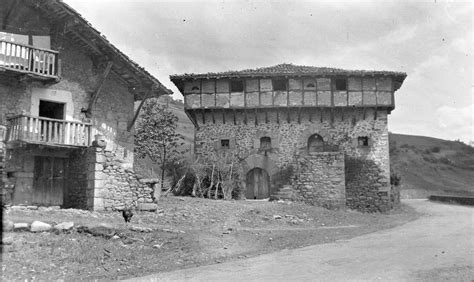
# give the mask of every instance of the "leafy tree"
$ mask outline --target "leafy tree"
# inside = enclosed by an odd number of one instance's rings
[[[181,135],[176,133],[178,118],[170,111],[166,105],[161,105],[157,99],[149,99],[144,104],[139,118],[137,122],[135,137],[135,153],[139,158],[143,158],[149,156],[151,160],[159,164],[162,170],[161,181],[161,188],[163,188],[164,177],[168,167],[174,167],[174,163],[182,153],[179,147],[183,144]]]

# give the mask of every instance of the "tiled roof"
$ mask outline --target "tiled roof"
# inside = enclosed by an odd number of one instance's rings
[[[295,76],[301,75],[330,76],[341,75],[345,76],[354,75],[358,76],[367,75],[389,75],[399,77],[402,82],[406,76],[406,73],[399,72],[385,71],[350,70],[334,68],[320,67],[297,65],[285,63],[278,65],[253,69],[247,69],[239,71],[229,71],[214,73],[194,74],[170,75],[171,80],[190,78],[214,78],[237,77],[266,76]]]

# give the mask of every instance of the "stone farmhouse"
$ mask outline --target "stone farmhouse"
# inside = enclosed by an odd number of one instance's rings
[[[134,101],[172,93],[155,78],[115,47],[72,8],[58,0],[3,0],[0,15],[0,167],[2,199],[3,204],[56,206],[97,210],[106,209],[117,209],[131,204],[144,208],[154,204],[153,185],[138,177],[133,170],[134,129],[133,125],[137,116],[134,110]]]
[[[394,94],[401,86],[407,74],[398,72],[350,70],[281,64],[274,66],[247,70],[216,73],[172,75],[171,79],[183,95],[185,102],[185,111],[195,126],[195,155],[199,157],[222,151],[235,152],[241,164],[240,179],[243,197],[248,199],[275,198],[289,198],[331,208],[341,208],[348,207],[369,212],[390,210],[396,198],[390,184],[389,145],[387,123],[387,117],[395,107]]]

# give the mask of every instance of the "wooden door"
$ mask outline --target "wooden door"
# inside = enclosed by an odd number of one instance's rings
[[[37,156],[35,159],[35,165],[33,189],[33,203],[37,205],[48,206],[63,206],[63,196],[65,183],[66,167],[66,163],[67,159],[63,158]]]
[[[263,169],[259,168],[255,168],[247,173],[246,186],[246,199],[263,199],[269,197],[269,176],[267,172]]]

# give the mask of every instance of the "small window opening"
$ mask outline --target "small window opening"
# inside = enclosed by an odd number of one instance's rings
[[[323,139],[320,135],[316,134],[314,134],[308,138],[308,151],[309,153],[314,152],[323,152],[324,150],[324,143]]]
[[[315,88],[316,87],[314,83],[308,83],[306,86],[306,88]]]
[[[64,119],[64,113],[65,103],[59,103],[41,100],[40,99],[39,108],[39,116],[54,119]]]
[[[364,137],[358,137],[358,146],[365,147],[369,146],[368,145],[368,137],[366,136],[362,136]]]
[[[270,149],[271,147],[271,138],[269,137],[261,137],[260,140],[260,149]]]
[[[273,89],[275,91],[287,91],[287,83],[286,79],[274,79],[273,81],[272,79]]]
[[[230,140],[228,139],[222,139],[221,142],[221,148],[225,149],[229,149],[230,147]]]
[[[231,92],[243,92],[243,81],[241,80],[232,80],[231,83]]]
[[[336,90],[339,91],[346,91],[347,89],[347,80],[344,78],[337,78],[335,83],[336,85]]]
[[[193,86],[192,89],[193,91],[198,90],[199,90],[199,87],[195,86]]]

